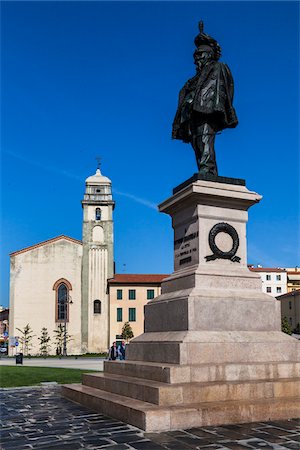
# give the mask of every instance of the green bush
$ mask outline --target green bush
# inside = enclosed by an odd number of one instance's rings
[[[281,329],[282,327],[282,332],[283,332],[289,335],[292,335],[292,330],[291,325],[290,325],[288,320],[287,317],[284,317],[282,320]]]

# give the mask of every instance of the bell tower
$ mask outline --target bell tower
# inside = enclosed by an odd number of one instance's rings
[[[109,344],[109,298],[107,294],[107,279],[113,277],[114,271],[113,242],[113,211],[115,203],[112,198],[111,185],[111,180],[101,174],[100,168],[98,167],[95,174],[87,178],[85,184],[85,193],[82,201],[83,213],[83,235],[82,239],[83,245],[82,270],[82,307],[81,322],[82,352],[94,352],[107,351]]]

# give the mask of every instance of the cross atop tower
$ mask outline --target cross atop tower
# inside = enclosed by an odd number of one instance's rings
[[[100,169],[101,163],[101,157],[100,156],[96,156],[96,158],[95,158],[97,161],[97,168]]]

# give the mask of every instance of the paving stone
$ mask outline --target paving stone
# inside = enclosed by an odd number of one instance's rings
[[[272,421],[268,422],[268,426],[272,426],[276,428],[280,428],[289,430],[290,429],[295,429],[297,425],[297,423],[296,423],[297,421],[300,427],[300,421],[299,419],[293,420],[295,419],[289,419],[291,420],[283,421],[274,422]]]
[[[244,439],[243,438],[243,434],[242,432],[238,432],[234,430],[225,428],[226,427],[217,427],[219,428],[215,428],[217,435],[223,437],[229,438],[232,440]]]
[[[176,442],[174,438],[170,436],[165,433],[144,433],[144,437],[155,442],[163,444],[165,443],[166,444],[170,442]]]
[[[241,444],[237,442],[224,442],[223,444],[226,449],[233,450],[249,450],[251,447],[244,445]]]
[[[82,442],[85,447],[90,444],[94,446],[106,446],[112,444],[112,443],[110,440],[104,439],[98,436],[88,436],[82,440]]]
[[[34,448],[35,449],[41,449],[48,450],[46,449],[57,450],[63,450],[68,449],[77,450],[85,448],[79,443],[76,444],[72,442],[72,443],[60,441],[56,443],[46,443],[41,445],[37,444]]]
[[[204,450],[202,449],[209,450],[213,450],[217,449],[219,450],[219,449],[223,450],[223,449],[227,450],[226,449],[222,444],[209,444],[211,445],[202,446],[201,444],[201,447],[198,447],[198,450]]]
[[[260,430],[267,427],[266,423],[258,422],[250,422],[252,423],[246,423],[237,425],[237,426],[241,426],[240,427],[239,433],[240,432],[243,430]]]
[[[3,437],[1,432],[1,443],[3,444],[5,443],[16,442],[16,440],[13,436],[9,436]],[[22,438],[23,443],[24,445],[24,438]],[[27,442],[27,439],[26,440]]]
[[[5,442],[1,442],[1,450],[12,450],[22,448],[24,448],[26,445],[28,449],[29,448],[28,445],[29,445],[27,440],[23,438],[19,440],[12,439],[9,441]]]
[[[173,440],[165,444],[163,443],[160,444],[164,448],[170,450],[184,450],[188,449],[191,450],[191,447],[188,445],[178,441]],[[158,444],[160,443],[156,443]]]
[[[179,443],[183,443],[191,447],[192,448],[196,448],[201,444],[201,440],[195,437],[196,438],[194,438],[190,436],[186,435],[187,436],[179,436],[175,438]]]
[[[143,436],[136,434],[131,434],[123,433],[123,435],[116,436],[115,434],[111,435],[111,439],[116,443],[126,443],[130,444],[137,441],[144,439]]]
[[[163,450],[167,447],[164,447],[152,441],[147,441],[143,440],[145,441],[136,442],[132,444],[130,444],[131,447],[138,450]]]
[[[262,434],[255,436],[259,438],[260,438],[265,441],[274,444],[280,444],[286,442],[285,438],[283,437],[278,436],[274,436],[270,434],[266,433],[265,436],[262,436]]]
[[[111,433],[107,433],[106,431],[97,430],[96,433],[99,438],[104,438],[111,439],[111,435],[112,435]],[[88,435],[92,435],[90,434],[95,433],[95,430],[86,430],[85,435],[87,434]],[[84,437],[83,435],[82,437]]]
[[[289,436],[285,436],[285,438],[287,438],[292,441],[296,441],[300,442],[300,433],[296,434],[290,435]],[[299,447],[300,449],[300,444]]]
[[[139,435],[144,436],[146,433],[136,428],[131,430],[127,428],[129,427],[127,425],[122,431],[122,429],[114,431],[113,432],[114,436],[123,436],[125,432],[128,436],[132,435],[141,434]]]
[[[284,448],[290,449],[293,450],[299,450],[299,443],[293,442],[287,442],[284,444]]]
[[[12,437],[12,430],[1,430],[1,439],[10,438]]]
[[[114,444],[112,445],[111,445],[103,447],[91,447],[92,450],[100,449],[107,450],[125,450],[132,449],[132,448],[125,444]]]
[[[206,438],[212,440],[210,441],[219,440],[221,436],[215,433],[206,431],[200,428],[193,428],[195,429],[191,429],[185,430],[185,431],[200,438]]]
[[[216,441],[212,441],[208,439],[204,439],[200,440],[198,445],[200,446],[199,448],[205,447],[205,448],[210,445],[218,445],[217,449],[218,448],[224,446],[225,439],[224,441],[224,439],[220,441],[221,440]],[[227,443],[227,440],[226,441]]]
[[[284,436],[288,437],[293,434],[294,434],[294,430],[288,430],[280,428],[270,427],[269,427],[265,429],[269,434],[277,436]]]
[[[272,436],[275,438],[276,436],[274,436],[270,434],[265,431],[264,432],[260,431],[250,431],[246,436],[246,434],[241,437],[243,438],[239,440],[243,440],[247,437],[250,438],[254,438],[268,441],[269,437]],[[283,438],[279,436],[277,436],[278,439],[282,440]]]
[[[266,442],[267,441],[255,440],[249,440],[245,442],[240,442],[240,444],[247,445],[251,448],[258,449],[273,450],[274,448],[274,446],[273,445]]]

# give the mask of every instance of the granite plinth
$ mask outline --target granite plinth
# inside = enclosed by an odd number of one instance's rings
[[[299,378],[300,374],[300,361],[267,362],[235,363],[212,363],[193,365],[165,364],[142,361],[127,361],[116,362],[106,361],[104,363],[105,374],[120,375],[125,379],[127,377],[133,377],[170,384],[197,382],[214,382],[219,381],[224,382],[237,381],[266,380],[294,378]]]
[[[194,175],[173,189],[173,194],[177,193],[185,187],[196,181],[200,180],[207,181],[211,181],[215,182],[228,184],[245,186],[245,180],[236,178],[216,176],[208,174],[204,175],[204,174],[195,173]]]
[[[165,332],[144,333],[128,346],[128,356],[130,360],[173,364],[196,365],[203,363],[226,363],[268,362],[300,361],[300,346],[298,340],[291,337],[280,332],[254,332],[244,331],[236,332],[230,331],[226,332],[206,331],[171,331]]]
[[[63,388],[67,397],[148,431],[174,430],[201,426],[284,419],[300,416],[300,343],[295,339],[281,332],[280,303],[272,297],[262,293],[260,275],[249,271],[247,266],[246,237],[247,209],[260,201],[261,196],[248,190],[243,183],[217,180],[208,181],[195,176],[192,181],[175,189],[173,196],[160,205],[160,211],[171,215],[174,232],[174,272],[163,281],[161,295],[145,305],[145,332],[131,341],[126,351],[126,362],[105,362],[104,374],[88,374],[83,377],[83,385],[70,385]]]

